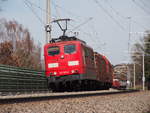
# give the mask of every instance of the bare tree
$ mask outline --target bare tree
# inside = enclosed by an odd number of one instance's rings
[[[41,48],[40,46],[35,44],[28,30],[23,28],[23,26],[19,24],[15,21],[9,21],[9,22],[4,19],[1,19],[0,22],[0,64],[4,64],[16,66],[20,67],[24,67],[32,69],[41,69]]]
[[[146,80],[150,79],[150,35],[149,31],[146,31],[145,34],[148,34],[144,36],[142,40],[141,38],[141,42],[139,43],[134,44],[133,48],[132,49],[133,53],[131,55],[133,61],[136,65],[136,72],[137,78],[135,78],[139,81],[141,81],[142,77],[142,71],[143,71],[142,67],[143,63],[142,61],[142,57],[143,51],[145,55],[144,60],[145,60],[144,64],[145,66]]]

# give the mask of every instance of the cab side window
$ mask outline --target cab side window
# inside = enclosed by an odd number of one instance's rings
[[[88,57],[90,55],[88,49],[86,48],[84,48],[85,53],[85,57]]]
[[[92,50],[87,48],[84,49],[85,53],[85,57],[89,57],[90,59],[94,60],[94,55]]]

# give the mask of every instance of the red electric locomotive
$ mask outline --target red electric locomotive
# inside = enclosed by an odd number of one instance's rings
[[[126,89],[127,85],[127,81],[126,80],[122,80],[118,78],[117,78],[113,79],[113,81],[112,88],[117,89]]]
[[[112,85],[113,79],[112,81],[113,76],[112,71],[113,73],[112,67],[109,61],[103,56],[93,51],[93,49],[88,46],[84,41],[80,40],[75,37],[71,37],[63,36],[59,38],[51,40],[51,42],[45,45],[44,50],[45,63],[46,75],[48,79],[48,84],[50,89],[58,91],[62,91],[67,90],[67,91],[78,90],[90,90],[103,89],[107,89],[111,87]]]

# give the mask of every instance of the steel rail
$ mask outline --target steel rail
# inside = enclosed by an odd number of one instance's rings
[[[76,92],[68,92],[56,93],[48,92],[38,93],[28,94],[24,94],[13,96],[14,95],[10,96],[12,95],[8,96],[0,96],[0,104],[4,104],[17,103],[36,101],[41,101],[55,99],[61,99],[76,98],[88,97],[91,96],[91,97],[94,96],[102,96],[109,95],[120,94],[131,93],[140,91],[138,90],[106,90],[108,91],[104,90],[99,91],[101,90],[97,91],[92,91]]]

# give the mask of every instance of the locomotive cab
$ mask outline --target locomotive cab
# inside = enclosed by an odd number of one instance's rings
[[[45,61],[46,75],[48,78],[50,83],[51,82],[56,82],[56,78],[58,82],[65,80],[67,80],[76,79],[81,76],[79,75],[84,73],[83,64],[83,60],[81,48],[81,43],[83,42],[71,40],[69,41],[62,41],[54,43],[50,43],[46,45],[45,44],[44,51],[44,56],[46,60]]]

